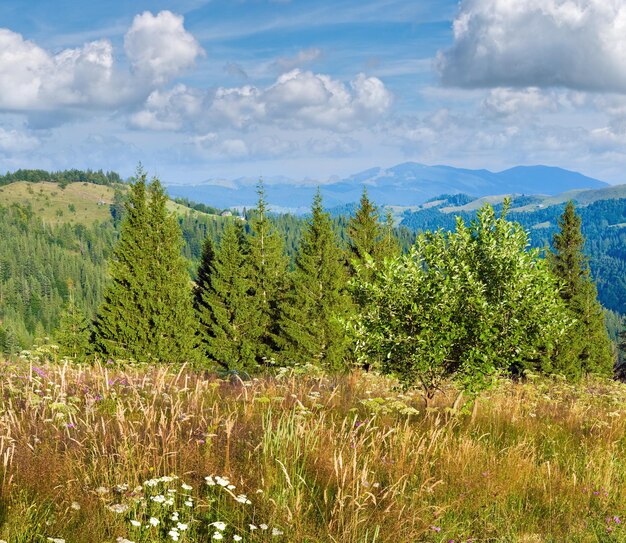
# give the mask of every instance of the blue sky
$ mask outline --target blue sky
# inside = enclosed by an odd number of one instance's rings
[[[345,176],[373,166],[391,166],[404,160],[497,170],[520,164],[546,164],[570,168],[612,182],[625,182],[626,150],[626,0],[372,0],[253,0],[94,2],[29,0],[0,2],[0,171],[21,168],[103,168],[130,175],[139,161],[166,182],[192,183],[211,178],[288,176],[324,180],[333,175]]]

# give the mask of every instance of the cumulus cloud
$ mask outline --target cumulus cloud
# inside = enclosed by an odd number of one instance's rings
[[[132,68],[131,72],[116,67],[113,45],[106,39],[86,43],[82,47],[66,49],[54,55],[19,34],[7,29],[0,29],[0,110],[29,113],[51,111],[60,119],[66,119],[68,112],[123,106],[142,101],[155,87],[171,79],[190,66],[203,51],[193,37],[184,30],[182,17],[164,11],[155,16],[147,12],[137,16],[126,35],[125,49]]]
[[[131,62],[135,72],[151,79],[156,83],[162,83],[174,77],[194,64],[196,58],[204,53],[203,49],[192,35],[185,30],[183,17],[168,11],[161,11],[156,16],[147,11],[135,17],[131,26],[125,36],[124,43],[125,52]]]
[[[299,128],[321,128],[337,131],[348,131],[378,119],[391,107],[392,95],[380,79],[359,74],[348,86],[326,75],[317,74],[307,71],[294,70],[280,76],[274,84],[263,89],[250,85],[231,88],[219,88],[213,91],[204,91],[180,85],[169,91],[154,91],[147,100],[143,109],[133,116],[131,123],[134,127],[168,130],[190,129],[202,132],[209,127],[227,127],[243,129],[260,124]]]
[[[56,55],[51,55],[31,41],[24,40],[22,36],[7,29],[0,29],[0,109],[16,111],[34,109],[47,109],[67,105],[78,106],[87,104],[98,106],[109,104],[120,96],[120,93],[111,93],[115,77],[113,69],[113,52],[111,44],[106,39],[89,43],[80,48],[65,50]]]
[[[454,44],[447,50],[439,52],[436,65],[444,84],[469,88],[486,87],[564,87],[577,90],[626,92],[626,0],[463,0],[454,22]]]
[[[500,118],[504,118],[537,113],[543,111],[555,111],[558,107],[558,97],[555,93],[550,91],[546,92],[536,87],[531,87],[524,89],[500,88],[492,89],[486,98],[482,101],[481,108],[483,113],[489,117]]]

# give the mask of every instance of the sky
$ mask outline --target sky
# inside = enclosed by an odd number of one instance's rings
[[[217,178],[286,176],[296,180],[342,177],[376,166],[388,167],[407,161],[498,171],[516,165],[542,164],[567,168],[613,183],[626,183],[626,0],[249,0],[149,0],[90,2],[71,0],[1,0],[0,5],[0,170],[88,168],[117,171],[127,178],[139,164],[166,183],[195,183]]]

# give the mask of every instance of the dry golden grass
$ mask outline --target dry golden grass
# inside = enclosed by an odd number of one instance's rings
[[[617,383],[591,380],[577,387],[556,381],[517,383],[504,381],[462,411],[452,408],[458,395],[451,389],[441,393],[426,411],[418,395],[390,391],[391,382],[379,376],[359,373],[344,377],[285,375],[248,381],[226,380],[181,369],[54,365],[19,361],[0,365],[0,538],[10,542],[43,541],[52,536],[69,542],[172,541],[165,532],[133,532],[128,522],[150,499],[144,481],[172,474],[193,486],[194,515],[180,541],[211,541],[214,533],[207,525],[219,519],[229,524],[223,540],[232,541],[232,533],[241,533],[244,541],[343,542],[562,542],[626,541],[620,518],[625,512],[626,387]],[[203,478],[208,475],[224,475],[253,502],[243,506],[228,497],[217,499]],[[245,532],[249,523],[266,523],[277,530]],[[112,504],[131,508],[117,514],[108,509]]]
[[[95,222],[103,222],[111,218],[110,207],[113,202],[115,187],[78,182],[68,184],[65,188],[61,188],[57,183],[48,182],[34,183],[19,181],[0,187],[0,205],[10,205],[16,203],[22,205],[31,205],[33,212],[47,224],[82,224],[89,225]],[[169,200],[167,204],[168,211],[181,215],[206,215]],[[126,185],[119,185],[120,190],[126,190]]]

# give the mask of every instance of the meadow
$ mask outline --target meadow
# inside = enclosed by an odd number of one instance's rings
[[[500,381],[472,403],[465,403],[453,388],[441,391],[426,410],[418,393],[394,391],[388,378],[360,372],[338,377],[284,371],[246,381],[234,376],[223,378],[182,368],[52,364],[32,356],[0,364],[0,540],[12,543],[41,542],[144,542],[263,541],[372,543],[377,542],[581,542],[626,541],[626,499],[624,454],[626,443],[626,386],[617,382],[592,380],[576,386],[557,380]]]

